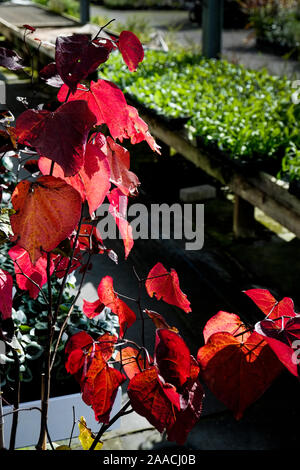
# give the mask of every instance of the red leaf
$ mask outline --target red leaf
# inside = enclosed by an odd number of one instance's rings
[[[155,360],[161,374],[166,382],[173,384],[177,389],[183,387],[190,376],[191,370],[191,361],[190,352],[183,339],[176,333],[168,329],[158,329],[156,332],[155,355]]]
[[[110,202],[109,211],[115,220],[123,240],[125,251],[125,259],[127,258],[134,244],[132,233],[132,228],[127,220],[127,207],[128,199],[118,188],[114,188],[107,196]]]
[[[16,134],[18,138],[18,143],[28,145],[35,148],[41,156],[45,156],[56,162],[63,168],[65,176],[71,176],[78,172],[83,164],[83,158],[88,134],[91,128],[95,123],[95,117],[89,109],[85,101],[68,102],[62,105],[54,112],[43,110],[28,110],[22,113],[18,118],[16,122]]]
[[[245,340],[241,336],[235,337],[230,333],[226,332],[219,332],[211,335],[208,340],[206,345],[199,349],[197,357],[201,370],[201,375],[214,395],[234,412],[236,419],[240,419],[246,408],[259,398],[282,370],[282,366],[271,349],[261,336],[254,332]]]
[[[84,305],[83,310],[85,314],[91,318],[97,315],[101,312],[103,305],[111,309],[111,311],[119,317],[120,331],[120,336],[122,337],[124,333],[125,327],[129,328],[136,320],[136,316],[134,312],[120,299],[114,291],[113,286],[113,279],[109,276],[105,276],[101,281],[98,286],[98,293],[99,299],[92,303],[84,300]]]
[[[299,351],[300,341],[300,316],[293,317],[287,318],[282,317],[276,320],[266,319],[256,324],[255,329],[259,334],[263,336],[278,358],[291,373],[296,376],[300,376],[300,370],[299,365],[300,361],[297,356],[297,352],[295,349]]]
[[[239,316],[232,313],[229,313],[221,311],[209,319],[204,328],[203,333],[204,339],[206,344],[211,335],[218,332],[226,332],[230,333],[234,336],[235,334],[239,334],[248,329],[245,326],[242,322]],[[251,335],[251,332],[248,332],[242,335],[244,341]]]
[[[5,320],[11,317],[12,313],[12,297],[13,279],[10,273],[4,270],[0,269],[0,311],[2,315],[2,319]]]
[[[164,392],[163,387],[159,380],[157,370],[155,366],[152,367],[135,375],[130,381],[127,391],[129,397],[131,401],[132,408],[139,414],[147,419],[161,434],[174,415],[174,409],[172,404]]]
[[[105,361],[108,361],[112,356],[114,352],[115,345],[118,339],[117,336],[109,334],[110,333],[104,333],[104,334],[100,336],[97,340],[98,343],[97,346],[101,352],[103,357]]]
[[[86,316],[91,319],[97,316],[102,312],[105,307],[105,306],[99,299],[93,302],[90,302],[86,300],[83,300],[83,311]]]
[[[150,364],[148,358],[144,359],[144,358],[135,347],[128,346],[118,351],[116,357],[116,361],[120,362],[128,378],[130,379],[143,370],[150,367]]]
[[[88,250],[96,254],[101,253],[105,251],[99,230],[91,224],[82,224],[80,228],[79,237],[78,239],[80,248],[82,250]]]
[[[159,379],[159,375],[155,366],[152,367],[134,376],[130,381],[128,388],[128,395],[131,401],[132,408],[139,414],[147,419],[159,432],[163,432],[166,428],[168,440],[177,442],[180,446],[184,444],[189,432],[199,419],[202,407],[203,390],[199,382],[195,381],[189,388],[186,388],[183,394],[179,395],[180,411],[175,407],[173,401],[170,400],[170,392],[177,393],[171,389],[169,384],[165,384]]]
[[[110,187],[110,173],[109,164],[105,155],[100,149],[98,145],[89,142],[86,146],[86,148],[83,159],[83,165],[77,174],[69,177],[65,177],[63,170],[60,166],[56,165],[55,164],[52,175],[63,179],[80,193],[83,201],[87,200],[89,207],[89,211],[91,216],[96,209],[102,204]],[[49,159],[43,157],[39,159],[39,168],[43,174],[49,174],[51,163]]]
[[[145,282],[146,289],[150,297],[153,297],[155,295],[158,300],[162,299],[169,304],[174,305],[182,309],[187,313],[191,312],[190,303],[187,298],[187,297],[180,289],[178,276],[175,270],[172,268],[170,274],[161,263],[157,263],[150,271],[147,277],[146,284]]]
[[[39,287],[42,287],[47,281],[47,258],[46,253],[38,259],[35,265],[33,265],[30,259],[29,253],[24,249],[20,246],[16,245],[10,249],[8,253],[14,262],[14,266],[16,277],[16,282],[20,289],[24,290],[28,290],[29,294],[31,298],[36,299],[40,291]],[[54,264],[51,259],[50,274],[52,274],[54,269]],[[32,279],[33,283],[30,279]]]
[[[77,191],[60,179],[52,176],[44,176],[39,178],[34,182],[23,180],[16,187],[12,196],[13,209],[17,212],[10,217],[12,229],[14,233],[17,244],[28,251],[32,263],[35,264],[42,255],[42,251],[50,251],[57,247],[59,243],[70,235],[77,225],[81,214],[81,198]],[[68,209],[66,212],[66,200],[68,205]]]
[[[77,373],[84,365],[86,356],[83,350],[88,349],[93,345],[93,340],[91,336],[83,331],[78,333],[71,336],[66,345],[65,350],[66,357],[66,361],[65,365],[67,372],[71,373],[72,375]]]
[[[122,193],[123,193],[127,196],[132,195],[136,195],[138,187],[140,184],[138,177],[134,173],[129,170],[130,166],[130,155],[128,151],[123,147],[119,145],[112,139],[108,136],[107,139],[106,153],[110,168],[110,181],[118,187]]]
[[[24,23],[23,28],[27,29],[32,32],[36,31],[36,28],[33,27],[27,24],[25,24]]]
[[[69,274],[71,273],[81,266],[81,256],[79,244],[77,243],[76,247],[75,248],[71,266],[69,268],[69,256],[67,256],[59,255],[54,258],[53,257],[53,261],[55,268],[54,272],[57,278],[60,279],[64,277],[67,269]],[[73,237],[70,237],[70,238],[73,244],[74,242]]]
[[[119,139],[121,143],[125,139],[131,139],[131,143],[135,144],[145,140],[153,151],[159,152],[159,147],[149,132],[147,124],[139,117],[138,112],[134,107],[128,106],[124,94],[116,85],[109,81],[100,79],[96,82],[91,82],[89,90],[83,85],[79,85],[75,94],[70,96],[68,101],[77,100],[86,100],[90,109],[97,119],[97,125],[106,124],[113,139]],[[63,86],[58,94],[58,100],[62,102],[66,99],[68,91],[67,87]]]
[[[144,52],[143,47],[141,43],[135,34],[129,31],[122,31],[119,37],[119,40],[117,44],[120,51],[124,60],[128,67],[131,72],[136,71],[138,65],[144,58]]]
[[[15,51],[2,47],[0,47],[0,66],[4,67],[10,70],[15,71],[23,69],[25,67],[19,63],[23,60],[21,58]]]
[[[119,386],[127,379],[122,373],[108,365],[104,359],[101,351],[96,351],[94,355],[90,366],[82,384],[82,398],[85,403],[93,408],[96,420],[103,423],[109,423],[109,417]]]
[[[80,34],[74,34],[71,36],[61,36],[56,38],[56,48],[55,59],[58,72],[64,82],[70,88],[72,92],[75,92],[78,83],[96,70],[99,65],[107,60],[111,51],[114,47],[113,43],[108,39],[104,39],[93,41],[90,40],[89,36]]]
[[[292,299],[285,297],[279,302],[275,299],[269,291],[264,289],[253,289],[245,291],[245,295],[249,296],[266,316],[271,319],[279,317],[283,315],[292,316],[296,315],[294,311],[294,305]]]

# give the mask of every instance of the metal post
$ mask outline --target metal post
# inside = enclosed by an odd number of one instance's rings
[[[90,20],[90,1],[88,0],[80,0],[80,22],[83,24],[85,24],[89,22]]]
[[[223,25],[224,7],[223,0],[203,0],[202,21],[202,52],[205,57],[210,58],[219,58],[221,53],[222,47],[222,31]]]

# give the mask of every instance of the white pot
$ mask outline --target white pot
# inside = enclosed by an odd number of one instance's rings
[[[80,392],[77,394],[67,395],[58,397],[50,398],[49,402],[48,419],[48,429],[52,442],[70,438],[73,422],[73,406],[75,410],[75,418],[78,421],[82,415],[85,418],[87,425],[96,435],[102,425],[96,422],[93,410],[83,402]],[[38,442],[40,427],[41,414],[39,410],[25,410],[19,412],[18,423],[15,448],[25,447],[34,445]],[[12,419],[12,414],[4,416],[4,443],[7,448],[9,446],[10,434]],[[121,388],[119,388],[110,417],[112,418],[121,408]],[[41,401],[33,401],[20,404],[20,408],[41,407]],[[120,418],[108,429],[112,430],[120,428]],[[79,436],[79,431],[77,421],[73,432],[73,437]],[[3,416],[14,408],[6,405],[3,409]]]

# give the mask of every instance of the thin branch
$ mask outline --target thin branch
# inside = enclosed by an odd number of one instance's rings
[[[131,404],[130,399],[114,417],[110,420],[108,424],[103,424],[100,429],[89,450],[90,451],[94,450],[97,444],[100,440],[104,432],[110,427],[122,416],[123,416],[127,409],[130,405]]]
[[[18,410],[20,401],[20,363],[18,355],[14,348],[10,347],[10,348],[12,352],[15,364],[15,394],[13,406],[14,406],[14,410]],[[15,445],[16,437],[18,422],[18,412],[14,412],[13,416],[10,439],[9,450],[11,451],[15,449]]]
[[[114,19],[111,20],[99,29],[98,33],[96,35],[92,41],[96,40],[101,33],[104,28],[105,28],[114,21],[116,20]]]
[[[93,253],[89,253],[89,256],[86,265],[85,269],[81,278],[81,281],[76,295],[73,300],[68,312],[60,329],[58,338],[52,355],[51,364],[51,368],[52,370],[55,360],[55,359],[61,339],[66,326],[69,319],[73,311],[75,305],[81,293],[82,287],[83,287],[83,283],[87,273],[89,263]]]

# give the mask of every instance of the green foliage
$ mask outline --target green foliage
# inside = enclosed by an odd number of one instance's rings
[[[105,67],[105,75],[120,86],[140,103],[159,115],[169,119],[189,117],[185,127],[191,139],[197,139],[199,144],[214,148],[233,158],[258,160],[262,159],[275,161],[280,163],[285,153],[285,149],[293,142],[295,146],[299,146],[298,117],[300,108],[291,102],[292,89],[290,80],[269,75],[266,71],[251,71],[240,65],[235,65],[223,60],[208,59],[189,53],[166,53],[150,50],[146,52],[144,61],[136,73],[130,74],[122,64],[119,55],[115,54],[109,65]]]
[[[297,52],[299,57],[300,51],[300,9],[299,2],[292,0],[273,2],[270,0],[266,0],[260,5],[250,1],[247,8],[250,16],[250,21],[255,29],[257,38],[265,42],[266,43],[274,46],[274,51],[276,51],[276,46],[279,46],[281,51],[285,49],[286,51]]]

